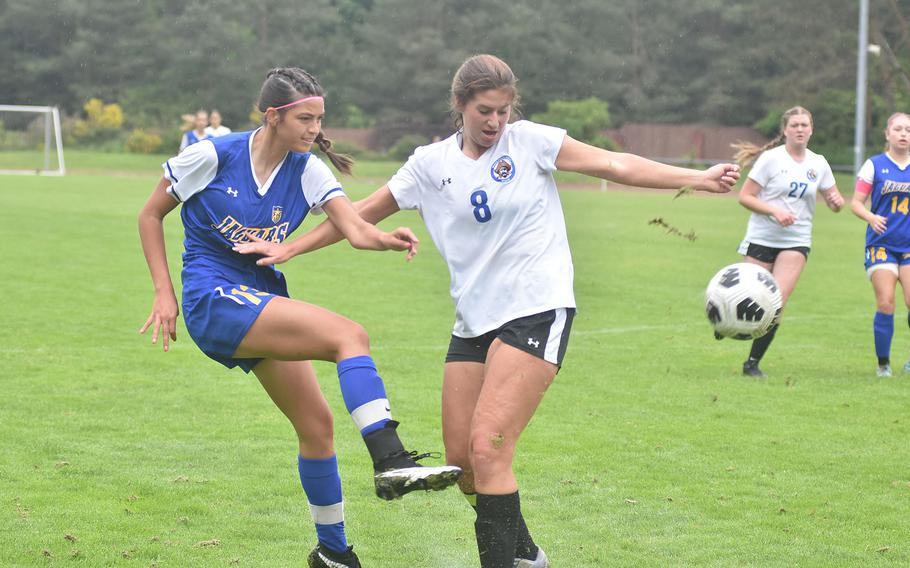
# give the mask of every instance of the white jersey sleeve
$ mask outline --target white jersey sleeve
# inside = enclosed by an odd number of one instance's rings
[[[540,170],[546,172],[552,172],[556,170],[556,160],[566,136],[566,130],[559,128],[527,121],[518,121],[513,126],[516,134],[522,137],[522,141],[526,144],[528,153],[535,157],[535,161]]]
[[[775,164],[772,158],[773,154],[767,151],[761,154],[755,162],[747,177],[763,187],[767,187],[770,179],[774,172],[772,170]]]
[[[862,166],[859,171],[857,175],[858,179],[871,184],[873,183],[875,174],[875,168],[871,159],[867,159]]]
[[[301,186],[305,197],[310,207],[310,213],[317,215],[323,213],[322,206],[331,199],[344,196],[345,194],[340,183],[326,164],[315,155],[310,155],[301,178]]]
[[[164,170],[164,176],[172,183],[166,191],[182,203],[207,187],[217,174],[218,164],[218,157],[213,144],[209,141],[204,140],[188,147],[178,155],[167,160],[162,166]]]
[[[820,161],[822,164],[822,170],[819,178],[818,187],[819,191],[827,191],[835,187],[836,183],[832,169],[824,156],[819,155]]]
[[[421,168],[422,156],[427,152],[427,146],[417,148],[407,161],[389,181],[388,186],[400,210],[418,209],[421,205],[423,185],[422,180],[426,177]]]

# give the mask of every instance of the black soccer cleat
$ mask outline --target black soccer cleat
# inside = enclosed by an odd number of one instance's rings
[[[346,551],[340,553],[331,550],[325,547],[320,543],[312,550],[307,559],[309,568],[362,568],[360,561],[353,551],[353,547],[348,547]]]
[[[743,365],[742,372],[743,376],[763,379],[768,377],[764,372],[760,370],[758,366],[758,361],[750,360],[746,361]]]
[[[385,500],[397,499],[414,490],[436,491],[444,489],[455,484],[462,474],[461,468],[449,465],[432,467],[421,466],[416,461],[428,457],[439,457],[439,454],[410,452],[405,450],[396,432],[398,422],[390,421],[382,428],[363,436],[373,460],[375,492],[377,496]]]

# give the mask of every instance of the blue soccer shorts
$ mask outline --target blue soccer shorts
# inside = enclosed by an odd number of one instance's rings
[[[202,285],[194,281],[191,291],[184,287],[183,302],[183,315],[189,334],[200,349],[209,357],[229,368],[238,366],[248,373],[262,358],[234,358],[233,354],[257,318],[270,300],[277,296],[288,297],[287,287],[282,274],[276,271],[276,276],[258,284],[258,288],[221,279],[209,279]]]

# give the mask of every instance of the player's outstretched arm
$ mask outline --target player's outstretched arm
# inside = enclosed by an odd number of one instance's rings
[[[235,245],[233,250],[245,254],[258,254],[264,256],[256,263],[262,265],[281,264],[298,255],[314,251],[342,240],[345,236],[332,219],[332,214],[329,210],[329,203],[324,207],[331,218],[292,241],[278,244],[251,237],[250,241]],[[399,210],[397,204],[386,185],[366,198],[353,203],[353,207],[357,214],[369,224],[374,224],[390,216]],[[416,252],[416,246],[413,254],[409,252],[408,261]]]
[[[165,192],[171,183],[163,177],[140,212],[138,218],[138,227],[143,250],[152,278],[155,294],[152,310],[144,325],[138,331],[143,333],[152,326],[152,344],[157,343],[159,332],[163,335],[163,351],[169,351],[169,340],[176,340],[176,320],[179,313],[179,309],[168,267],[165,245],[163,225],[163,218],[177,206],[177,201]]]
[[[672,166],[653,161],[633,154],[613,152],[585,144],[566,135],[556,161],[557,170],[576,172],[632,186],[665,189],[676,189],[688,187],[698,190],[720,193],[729,192],[739,178],[739,166],[732,164],[718,164],[706,170],[697,170]]]
[[[386,250],[407,251],[407,261],[416,256],[419,240],[409,228],[400,227],[390,232],[384,232],[362,217],[346,197],[333,199],[322,206],[331,221],[354,248],[368,250]]]

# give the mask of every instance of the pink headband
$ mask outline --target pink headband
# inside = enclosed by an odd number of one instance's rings
[[[300,104],[307,101],[312,100],[317,100],[315,99],[323,100],[323,96],[308,96],[297,100],[287,104],[276,107],[269,107],[275,110],[279,110]]]

